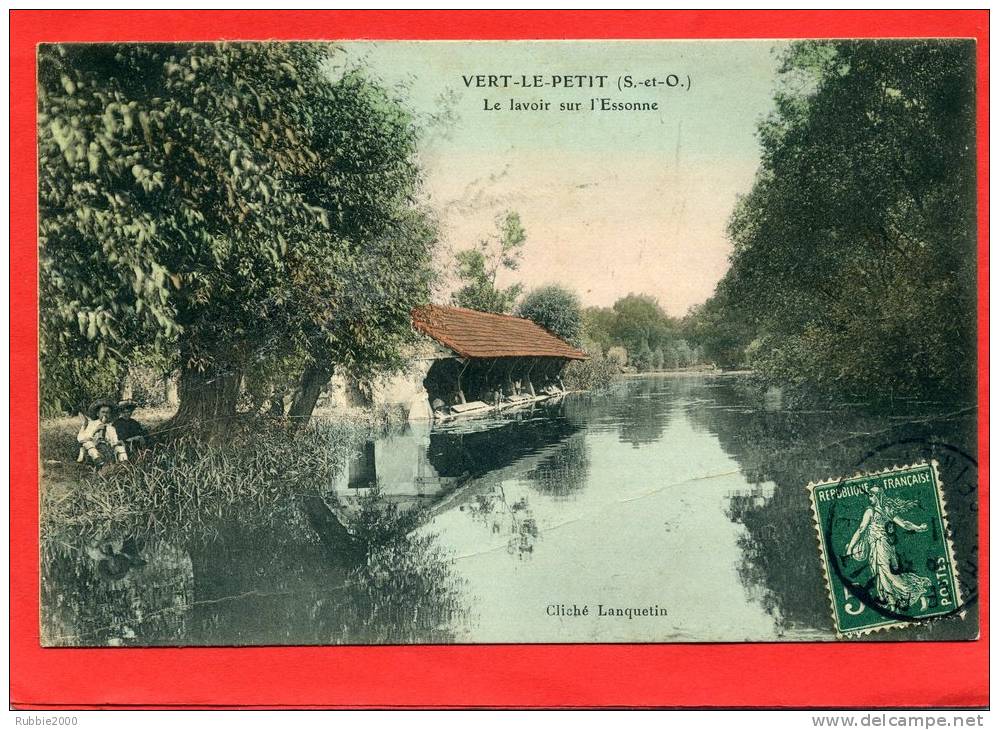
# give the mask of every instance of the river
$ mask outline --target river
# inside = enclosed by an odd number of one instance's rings
[[[969,639],[977,636],[976,574],[977,570],[976,411],[953,404],[899,402],[889,409],[848,403],[820,409],[793,407],[777,392],[759,393],[745,376],[704,374],[627,378],[604,394],[574,394],[531,410],[434,428],[418,423],[358,446],[342,476],[323,497],[293,496],[266,521],[222,520],[209,535],[125,536],[106,547],[43,544],[42,633],[46,645],[185,645],[422,643],[814,641],[835,639],[806,487],[807,483],[934,457],[939,461],[968,613],[874,635],[864,640]],[[368,538],[360,548],[358,523]]]

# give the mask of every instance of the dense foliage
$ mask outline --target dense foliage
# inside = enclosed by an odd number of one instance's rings
[[[519,283],[504,288],[497,286],[497,276],[501,270],[515,270],[519,267],[523,246],[528,238],[517,212],[507,211],[496,218],[497,231],[493,236],[480,240],[474,248],[459,251],[456,255],[457,274],[462,286],[452,295],[452,303],[457,306],[493,313],[510,313],[523,288]]]
[[[599,346],[592,343],[586,343],[583,348],[589,356],[589,360],[569,362],[562,374],[562,380],[567,389],[571,391],[599,391],[606,388],[620,376],[620,366],[615,360],[604,355]]]
[[[580,346],[582,338],[582,308],[578,295],[558,285],[548,285],[530,291],[517,306],[516,311],[517,316],[529,319],[576,347]]]
[[[692,308],[684,318],[682,325],[690,341],[697,343],[705,359],[723,368],[738,368],[750,365],[753,345],[756,341],[756,327],[748,313],[735,304],[729,291],[730,279],[723,279],[716,288],[715,293],[707,302]]]
[[[431,219],[414,203],[420,176],[414,161],[418,127],[403,105],[356,69],[331,70],[329,46],[303,43],[236,43],[228,44],[102,44],[42,46],[39,50],[39,152],[41,353],[43,402],[51,409],[76,407],[90,372],[97,376],[130,361],[139,350],[160,352],[180,367],[181,416],[211,418],[232,415],[243,374],[277,371],[276,364],[379,368],[396,365],[399,345],[410,336],[409,310],[427,299],[435,231]]]
[[[759,336],[752,363],[769,380],[815,386],[824,390],[885,397],[901,394],[965,393],[974,376],[976,277],[974,44],[966,41],[799,42],[784,56],[775,112],[759,128],[764,158],[753,189],[738,207],[729,225],[735,247],[731,268],[714,299],[702,311],[702,321],[715,325],[709,350],[733,353]]]
[[[643,294],[630,294],[616,301],[612,308],[590,307],[583,312],[584,331],[586,338],[597,345],[609,355],[612,350],[616,351],[613,360],[624,360],[641,372],[656,370],[684,368],[704,363],[704,354],[695,335],[699,334],[688,319],[678,320],[666,314],[654,297]]]

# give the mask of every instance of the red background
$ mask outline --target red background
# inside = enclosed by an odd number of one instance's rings
[[[298,12],[258,11],[12,11],[11,18],[11,424],[11,579],[11,699],[18,707],[153,706],[784,706],[984,706],[988,701],[988,11],[612,11],[608,12],[438,11]],[[981,638],[974,642],[932,643],[725,644],[677,645],[532,645],[270,648],[42,649],[38,632],[37,275],[34,44],[53,41],[143,41],[241,39],[499,39],[911,37],[977,37],[978,83],[979,254],[979,403]]]

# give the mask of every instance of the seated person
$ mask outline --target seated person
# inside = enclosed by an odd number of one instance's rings
[[[145,428],[137,421],[131,418],[138,404],[132,400],[123,400],[118,403],[117,410],[118,416],[112,424],[119,440],[124,443],[128,452],[134,453],[138,450],[144,448],[148,434]]]
[[[128,460],[125,446],[119,439],[116,431],[111,422],[112,404],[105,400],[98,400],[91,405],[86,416],[81,415],[82,423],[77,438],[80,448],[77,461],[83,463],[88,456],[95,466],[99,468],[112,459],[118,462],[124,462]]]

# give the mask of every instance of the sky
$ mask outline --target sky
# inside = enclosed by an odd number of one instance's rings
[[[442,221],[442,266],[446,267],[455,251],[470,247],[495,231],[495,216],[509,209],[518,212],[528,235],[520,268],[499,277],[502,286],[519,280],[527,289],[555,282],[577,291],[585,305],[609,306],[630,292],[654,295],[669,314],[678,316],[709,297],[728,266],[727,222],[739,195],[749,192],[760,159],[755,127],[772,109],[780,45],[770,41],[504,41],[500,42],[371,42],[342,44],[349,63],[360,62],[398,92],[420,115],[440,114],[442,96],[449,95],[453,122],[432,128],[420,152],[427,199]],[[545,87],[476,87],[476,75],[510,76],[509,83],[539,75]],[[590,111],[591,99],[658,104],[655,111]],[[627,74],[635,81],[658,80],[659,86],[618,90],[619,78]],[[511,102],[548,102],[550,108],[536,111],[510,110]],[[561,102],[581,104],[579,111],[561,111]],[[566,89],[568,76],[584,76]],[[596,77],[607,76],[602,89]]]

